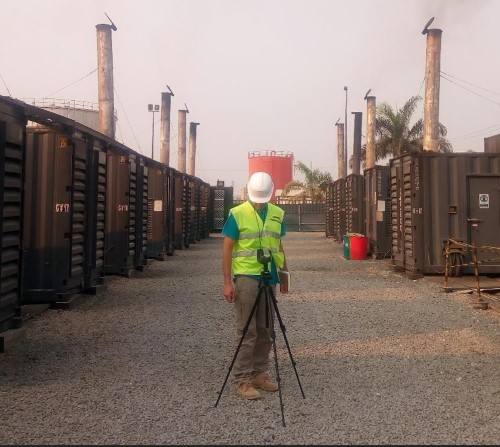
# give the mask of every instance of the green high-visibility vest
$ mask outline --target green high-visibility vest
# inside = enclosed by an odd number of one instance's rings
[[[256,210],[253,207],[248,201],[231,209],[230,212],[235,218],[239,231],[239,238],[234,243],[232,255],[232,271],[234,275],[240,274],[257,275],[261,273],[263,266],[257,259],[257,249],[263,248],[265,255],[271,255],[277,267],[282,268],[284,264],[284,253],[279,251],[280,240],[281,236],[281,227],[284,215],[284,211],[279,207],[270,203],[267,204],[268,207],[265,222],[263,222]]]

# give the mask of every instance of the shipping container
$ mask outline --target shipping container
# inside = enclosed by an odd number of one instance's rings
[[[500,153],[500,134],[484,138],[484,152],[489,153]]]
[[[148,207],[147,230],[147,246],[146,257],[158,260],[163,260],[167,254],[169,241],[168,222],[168,206],[167,171],[165,165],[157,161],[147,158],[145,162],[148,174]]]
[[[333,237],[338,241],[342,242],[343,238],[346,233],[346,180],[343,178],[334,181],[333,189],[333,193],[334,223],[333,222],[334,228]]]
[[[210,232],[208,214],[210,203],[210,186],[208,183],[201,181],[200,186],[200,238],[203,239],[208,238]]]
[[[184,242],[185,228],[184,221],[186,220],[184,207],[185,185],[185,178],[186,174],[173,169],[174,202],[174,248],[181,250],[184,248]]]
[[[0,235],[1,241],[0,282],[0,333],[21,326],[22,261],[21,250],[23,209],[24,156],[26,119],[23,108],[4,97],[0,97]],[[0,346],[0,352],[4,346]]]
[[[377,165],[364,171],[365,203],[365,234],[369,239],[369,244],[368,253],[377,259],[385,258],[391,256],[391,195],[390,166],[381,166]]]
[[[209,216],[211,231],[216,232],[221,232],[230,210],[233,206],[233,187],[225,187],[222,181],[218,186],[210,186],[211,194],[211,207]]]
[[[349,174],[345,180],[345,192],[346,196],[345,200],[346,214],[346,233],[355,233],[364,235],[365,229],[365,209],[364,186],[364,180],[362,175],[356,174]]]
[[[168,256],[172,256],[175,251],[175,234],[176,204],[175,185],[176,173],[179,173],[175,169],[165,165],[166,177],[166,200],[165,204],[166,218],[166,227],[167,235],[166,252]]]
[[[444,274],[445,266],[445,247],[450,238],[466,246],[456,248],[457,262],[467,264],[461,267],[461,274],[474,274],[474,268],[471,248],[474,244],[479,247],[478,258],[480,262],[479,268],[480,274],[498,274],[500,270],[500,257],[495,253],[481,249],[481,247],[500,248],[500,154],[472,153],[439,154],[433,153],[413,153],[390,160],[391,184],[392,264],[415,275],[432,274]]]
[[[198,229],[198,202],[199,204],[198,195],[198,183],[196,178],[190,175],[186,174],[185,209],[186,213],[185,232],[186,237],[185,242],[185,246],[188,248],[190,244],[196,243],[198,239],[197,235]]]
[[[54,116],[50,126],[42,123],[27,129],[25,171],[25,199],[23,228],[23,270],[31,273],[23,276],[22,303],[68,303],[72,295],[79,293],[95,293],[97,286],[104,283],[104,229],[106,174],[106,154],[104,148],[90,136],[75,128],[65,119]]]
[[[330,182],[327,186],[326,192],[325,209],[325,237],[334,237],[334,183]]]
[[[123,146],[109,145],[107,154],[108,162],[107,184],[106,231],[105,264],[105,273],[129,276],[134,269],[141,271],[147,263],[146,254],[147,250],[148,176],[143,157]]]

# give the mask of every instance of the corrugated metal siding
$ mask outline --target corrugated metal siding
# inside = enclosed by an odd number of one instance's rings
[[[489,153],[500,153],[500,134],[498,134],[493,136],[484,138],[484,152]]]
[[[334,186],[333,181],[327,185],[326,194],[326,198],[325,221],[325,237],[334,237]]]
[[[165,170],[161,164],[152,160],[147,160],[148,168],[148,189],[147,224],[147,248],[146,257],[156,259],[163,259],[166,254],[167,229],[166,225],[167,207]]]
[[[0,226],[1,248],[0,277],[0,332],[19,326],[21,322],[20,315],[21,283],[21,249],[20,245],[22,232],[23,198],[22,192],[23,178],[23,153],[25,141],[25,132],[24,128],[26,121],[21,110],[4,104],[0,104]]]
[[[364,195],[364,183],[363,176],[356,174],[352,174],[346,177],[345,187],[346,189],[346,233],[355,233],[364,234],[365,232]]]
[[[343,237],[346,233],[346,197],[345,190],[346,186],[345,179],[341,178],[334,182],[333,191],[334,222],[334,233],[333,235],[336,240],[341,241]]]
[[[365,233],[369,238],[369,253],[377,258],[391,257],[391,201],[390,166],[376,166],[373,168],[364,171],[365,211]]]
[[[469,188],[469,184],[474,178],[489,176],[495,180],[500,174],[500,154],[463,153],[459,154],[411,154],[396,158],[391,160],[391,201],[392,223],[392,263],[410,272],[420,274],[443,274],[445,260],[443,252],[446,241],[450,237],[470,244],[477,235],[473,235],[468,221],[470,208]],[[481,235],[492,246],[500,245],[498,231],[488,231],[489,235]],[[498,266],[492,264],[481,266],[484,273],[498,271]],[[494,190],[492,199],[498,207],[499,192]],[[472,267],[466,267],[463,272],[472,273]],[[499,222],[493,224],[500,227]]]

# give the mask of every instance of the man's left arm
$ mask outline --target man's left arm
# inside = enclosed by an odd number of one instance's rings
[[[286,254],[285,254],[281,238],[285,236],[286,235],[286,231],[284,223],[282,222],[281,226],[280,243],[279,247],[279,251],[283,253],[284,259],[284,264],[282,269],[280,270],[288,271],[286,259]]]

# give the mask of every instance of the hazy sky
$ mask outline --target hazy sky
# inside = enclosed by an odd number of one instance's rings
[[[173,0],[2,0],[0,20],[0,94],[22,99],[46,97],[97,102],[96,24],[108,22],[105,11],[119,29],[112,33],[114,65],[115,104],[118,116],[116,139],[147,156],[151,154],[152,114],[147,111],[148,103],[161,104],[161,93],[169,84],[175,95],[172,99],[171,166],[177,169],[177,110],[188,106],[187,122],[198,121],[197,138],[196,176],[213,185],[221,179],[238,194],[248,177],[248,152],[261,150],[292,151],[297,161],[330,173],[337,179],[336,120],[344,121],[345,101],[344,86],[348,86],[348,151],[352,153],[353,110],[363,112],[363,144],[366,124],[366,91],[370,89],[378,104],[385,102],[398,107],[413,95],[424,94],[426,36],[420,33],[430,17],[436,17],[430,28],[442,28],[441,71],[447,74],[449,80],[441,79],[440,122],[446,126],[455,152],[483,151],[483,138],[500,133],[500,25],[500,0]],[[159,114],[155,114],[155,158],[159,159]],[[414,118],[423,117],[423,101]]]

